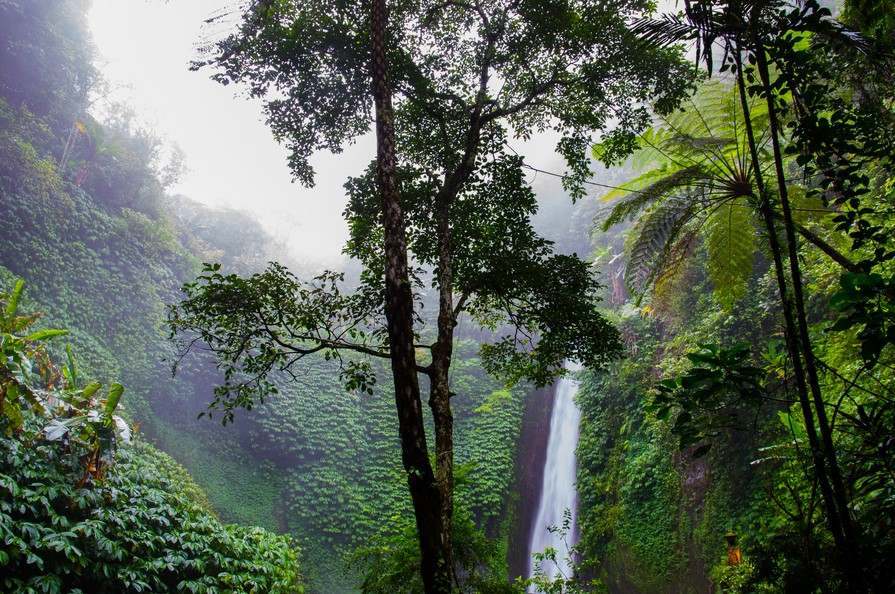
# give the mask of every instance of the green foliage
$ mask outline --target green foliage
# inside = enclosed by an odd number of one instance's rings
[[[4,97],[0,97],[0,177],[0,187],[9,193],[17,190],[40,199],[48,200],[62,191],[62,179],[55,166],[55,160],[46,151],[46,147],[52,144],[54,137],[46,121],[34,115],[25,107],[13,108]]]
[[[695,206],[691,201],[672,198],[664,201],[639,219],[634,231],[633,240],[629,248],[629,256],[625,276],[626,283],[631,290],[641,295],[649,288],[663,264],[674,249],[680,232],[692,214]]]
[[[318,356],[309,360],[298,382],[283,384],[278,393],[267,400],[262,414],[237,416],[236,432],[244,422],[252,425],[252,451],[262,458],[274,460],[286,480],[281,492],[282,506],[277,513],[285,516],[288,529],[303,545],[303,558],[309,570],[309,587],[318,592],[343,592],[357,586],[356,564],[346,576],[345,562],[354,551],[376,542],[390,542],[413,516],[401,466],[397,427],[389,377],[381,363],[373,365],[377,374],[384,378],[371,395],[349,392],[337,384],[338,364]],[[457,497],[477,524],[493,538],[502,535],[502,519],[509,503],[514,467],[514,453],[520,431],[525,392],[517,389],[507,393],[485,372],[473,356],[477,345],[471,341],[460,341],[455,355],[453,408],[455,416],[455,461],[466,470],[458,473],[459,490]]]
[[[365,294],[343,295],[340,287],[345,275],[327,272],[306,283],[300,281],[281,265],[271,262],[266,271],[244,280],[235,274],[222,275],[220,264],[206,264],[198,280],[182,286],[187,298],[178,305],[170,307],[168,324],[171,335],[181,349],[181,359],[198,342],[205,343],[217,356],[217,368],[224,372],[224,383],[215,389],[216,398],[211,407],[223,409],[225,423],[233,420],[233,410],[239,408],[253,409],[256,398],[262,403],[265,395],[278,393],[275,376],[295,377],[291,369],[307,356],[320,352],[326,360],[334,358],[341,360],[344,349],[386,357],[381,331],[367,333],[370,321],[378,321],[378,307]],[[348,388],[371,394],[376,381],[368,364],[358,361],[349,361],[340,369]]]
[[[555,125],[566,138],[561,152],[570,158],[571,178],[579,183],[590,171],[585,155],[587,133],[604,127],[608,105],[620,123],[621,137],[643,125],[646,111],[636,103],[648,96],[657,96],[666,108],[676,102],[692,76],[672,52],[645,50],[625,34],[624,17],[647,7],[639,2],[618,3],[610,12],[591,2],[554,3],[550,7],[551,19],[527,4],[500,2],[476,8],[462,4],[419,4],[398,1],[389,6],[389,75],[394,89],[401,160],[419,168],[418,173],[439,170],[437,184],[446,183],[467,145],[468,106],[477,110],[475,119],[490,124],[482,135],[503,135],[497,119],[506,117],[518,136],[526,137],[539,127]],[[297,179],[311,184],[314,173],[307,159],[320,148],[336,152],[370,128],[368,7],[325,2],[305,4],[286,1],[270,3],[247,9],[242,29],[219,43],[209,59],[194,66],[215,65],[217,81],[246,83],[254,96],[270,96],[266,109],[269,125],[291,150],[290,165]]]
[[[737,267],[746,263],[745,254],[761,244],[743,236],[724,238],[722,230],[745,231],[748,221],[732,216],[735,205],[758,207],[773,261],[778,296],[762,299],[774,315],[781,307],[786,317],[785,336],[792,353],[775,349],[768,353],[774,375],[768,378],[748,360],[733,363],[748,372],[741,379],[721,362],[722,349],[717,349],[676,380],[662,383],[653,409],[663,417],[679,405],[672,429],[685,446],[712,432],[714,445],[723,447],[698,463],[681,462],[682,487],[698,501],[708,497],[706,517],[747,526],[754,571],[735,586],[750,591],[766,588],[834,591],[890,588],[892,571],[871,561],[891,544],[890,515],[878,498],[890,492],[891,474],[884,479],[879,450],[867,445],[892,427],[889,414],[891,368],[878,369],[877,357],[889,361],[891,226],[886,181],[891,175],[891,86],[888,82],[891,55],[832,20],[829,11],[811,0],[794,5],[774,1],[761,7],[711,0],[688,3],[684,12],[657,20],[641,19],[634,29],[660,45],[695,39],[698,57],[711,73],[721,45],[721,72],[730,71],[737,79],[741,101],[733,113],[745,126],[729,135],[734,151],[726,154],[717,121],[705,124],[709,134],[680,134],[679,152],[660,133],[643,137],[647,156],[672,157],[673,165],[647,172],[640,181],[647,195],[626,201],[615,213],[614,221],[626,218],[648,205],[655,179],[669,172],[687,172],[699,154],[698,164],[718,164],[720,174],[702,188],[680,175],[690,196],[718,192],[732,201],[730,209],[707,208],[707,247],[734,256]],[[709,276],[728,289],[715,295],[729,309],[739,294],[748,302],[752,295],[720,272],[720,262],[707,253]],[[668,347],[661,353],[665,373],[681,374],[681,352]],[[752,435],[718,430],[748,414]],[[839,296],[833,299],[841,318],[832,328],[828,300],[839,276]],[[744,469],[744,450],[764,453],[755,469]],[[710,534],[699,512],[690,508],[691,525]],[[819,250],[848,271],[818,265]],[[687,330],[679,324],[666,340],[680,345]],[[788,434],[782,437],[776,416],[767,412],[779,412],[788,420]],[[772,343],[770,328],[763,328],[755,345]],[[731,309],[739,325],[753,322],[746,313]],[[694,274],[668,252],[661,254],[679,269]],[[762,105],[769,128],[756,118],[756,104]],[[704,540],[705,558],[712,559],[716,545]],[[737,488],[743,499],[725,495],[723,485]],[[705,324],[710,316],[686,314],[689,321]],[[776,403],[765,412],[753,406],[767,399]],[[664,280],[668,274],[646,267],[652,278]],[[796,170],[807,187],[791,186]],[[853,250],[845,257],[840,249],[850,239]],[[753,285],[767,292],[768,276]],[[800,246],[797,233],[818,249]],[[878,512],[874,518],[861,512],[868,505]],[[716,343],[724,331],[708,331]],[[704,124],[691,116],[690,129]],[[808,211],[829,216],[809,218]],[[790,406],[796,392],[800,406]]]
[[[481,389],[487,388],[488,379],[472,376],[476,383],[485,384],[478,387],[480,398],[469,398],[470,404],[484,400],[483,404],[471,411],[462,403],[458,403],[458,413],[462,414],[465,422],[458,427],[457,436],[459,444],[456,454],[457,459],[473,465],[463,487],[462,498],[467,501],[480,525],[491,530],[490,534],[494,534],[499,522],[505,511],[513,477],[516,451],[510,444],[515,444],[519,441],[524,401],[523,391],[518,389],[512,391],[498,390],[488,394]]]
[[[597,565],[597,574],[611,589],[632,583],[646,592],[665,592],[682,569],[682,543],[681,490],[672,442],[667,433],[643,420],[648,377],[641,376],[640,365],[623,364],[613,368],[613,373],[585,375],[578,398],[582,411],[582,424],[578,452],[579,525],[581,532],[580,551],[584,558]]]
[[[738,306],[738,316],[725,313],[713,297],[707,275],[690,272],[677,305],[666,301],[661,312],[646,313],[628,303],[616,319],[631,355],[602,374],[585,374],[578,399],[583,414],[578,452],[579,524],[581,532],[580,548],[585,558],[600,564],[596,574],[611,590],[637,587],[641,592],[686,592],[709,569],[699,559],[713,559],[723,551],[717,527],[742,521],[741,511],[751,496],[766,502],[766,491],[751,482],[756,474],[771,466],[750,466],[744,436],[754,434],[752,415],[738,416],[736,426],[749,429],[748,433],[711,427],[713,450],[694,461],[691,448],[679,453],[680,439],[665,422],[658,421],[650,408],[654,403],[656,382],[663,376],[682,377],[693,368],[704,368],[716,382],[724,376],[721,353],[698,348],[698,344],[713,341],[734,344],[747,340],[757,340],[771,328],[768,312],[758,304],[761,292],[750,292]],[[734,369],[740,364],[755,366],[747,352],[725,354]],[[775,514],[764,506],[755,517],[757,526]],[[696,393],[712,384],[693,378],[692,387]],[[704,354],[709,361],[695,362],[686,356],[694,352]],[[701,267],[706,254],[696,254],[696,267]],[[739,533],[754,534],[752,527],[739,529]],[[705,412],[696,408],[694,418]]]
[[[718,301],[729,310],[742,297],[752,274],[756,243],[753,226],[756,191],[754,166],[747,157],[748,149],[743,132],[743,120],[734,88],[727,84],[706,82],[684,108],[659,118],[654,126],[639,137],[632,163],[640,175],[602,198],[617,201],[602,220],[604,231],[613,225],[631,220],[636,222],[631,234],[625,279],[630,291],[642,297],[652,285],[680,272],[679,262],[696,232],[702,236],[708,257],[708,270]],[[752,126],[767,126],[767,113],[751,105]],[[604,145],[593,146],[594,156],[603,159]],[[765,155],[764,146],[759,146],[760,154]]]
[[[868,367],[873,367],[879,359],[885,347],[895,342],[895,282],[890,275],[888,279],[876,272],[868,274],[843,274],[840,278],[840,289],[829,302],[842,314],[830,330],[842,331],[857,327],[857,337],[861,343],[861,356]]]
[[[49,116],[67,128],[83,107],[81,103],[96,80],[96,71],[91,58],[93,52],[86,15],[81,3],[70,0],[48,0],[36,3],[22,0],[5,0],[0,6],[0,36],[5,42],[5,49],[0,64],[0,95],[17,108],[22,106],[41,117]]]
[[[352,558],[352,563],[359,567],[364,578],[360,590],[365,594],[422,594],[424,590],[419,575],[419,545],[414,526],[403,520],[399,520],[399,532],[393,527],[389,529],[390,535],[373,544],[359,548]],[[518,585],[507,584],[505,560],[498,555],[499,549],[476,527],[463,505],[456,505],[454,515],[453,548],[454,572],[459,582],[455,591],[459,593],[494,594],[521,594],[522,590]]]
[[[770,590],[763,588],[754,590],[749,587],[749,581],[754,571],[754,567],[750,561],[746,560],[738,565],[731,565],[725,562],[713,566],[711,572],[711,579],[717,586],[717,590],[718,594],[739,594],[749,592],[767,592]]]
[[[206,509],[175,488],[184,478],[169,478],[163,469],[171,467],[171,461],[148,445],[130,445],[130,427],[114,413],[122,393],[121,385],[113,385],[105,398],[99,398],[101,385],[95,381],[81,387],[70,356],[68,366],[60,370],[50,363],[40,341],[60,335],[60,331],[39,331],[23,335],[37,316],[17,316],[17,302],[23,285],[20,281],[12,293],[2,295],[3,362],[0,371],[4,414],[0,419],[4,455],[0,459],[0,522],[3,546],[0,552],[3,588],[19,592],[91,591],[96,592],[219,592],[224,591],[303,592],[296,569],[298,558],[289,538],[275,536],[260,529],[221,525]]]
[[[705,246],[708,256],[708,274],[715,286],[714,293],[719,302],[726,310],[730,310],[744,295],[753,272],[754,256],[757,247],[756,236],[748,204],[743,200],[734,200],[718,207],[706,221],[706,235]]]
[[[607,592],[605,585],[598,579],[582,580],[581,573],[588,565],[577,562],[580,552],[576,546],[569,546],[568,536],[571,531],[571,510],[565,509],[563,526],[549,526],[547,530],[558,535],[566,551],[559,551],[549,546],[545,551],[537,551],[532,553],[534,564],[533,577],[520,582],[527,590],[547,594],[578,594],[586,592]],[[557,567],[556,574],[550,575],[545,567]],[[571,574],[567,576],[562,566],[571,568]]]
[[[764,371],[752,364],[749,344],[743,343],[727,349],[714,345],[700,345],[700,351],[687,354],[687,358],[694,365],[678,378],[663,380],[657,384],[657,393],[652,404],[645,410],[656,413],[656,419],[663,420],[668,418],[673,409],[676,413],[672,431],[679,438],[681,449],[700,443],[708,437],[718,434],[719,429],[736,425],[742,410],[762,405],[767,395],[762,384]],[[695,459],[703,455],[711,448],[711,443],[703,443],[691,453]]]

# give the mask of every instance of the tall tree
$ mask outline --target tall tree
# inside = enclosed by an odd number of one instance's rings
[[[454,327],[465,312],[499,337],[481,349],[488,370],[511,381],[529,379],[540,385],[550,382],[568,357],[598,367],[619,351],[618,335],[596,310],[598,286],[587,265],[576,257],[558,254],[530,226],[537,204],[523,173],[524,161],[509,146],[511,135],[528,139],[534,131],[557,130],[562,137],[557,147],[569,162],[568,188],[574,198],[581,196],[589,168],[586,151],[592,136],[614,119],[616,139],[630,139],[650,120],[643,104],[652,98],[668,110],[688,88],[693,71],[668,50],[645,51],[629,36],[625,18],[649,9],[649,2],[549,1],[393,2],[386,20],[382,2],[260,0],[249,4],[239,31],[214,46],[206,63],[218,67],[218,81],[247,83],[253,96],[264,97],[268,122],[277,138],[289,144],[293,174],[304,183],[313,184],[314,172],[307,159],[318,149],[338,150],[369,130],[371,87],[376,111],[378,160],[364,175],[348,183],[351,238],[346,251],[366,265],[359,290],[351,296],[341,293],[338,275],[326,273],[311,284],[301,283],[277,266],[249,280],[223,275],[213,266],[199,282],[187,286],[188,299],[172,312],[172,331],[193,333],[216,352],[226,378],[216,401],[231,414],[235,406],[250,405],[259,389],[271,389],[268,374],[288,369],[298,359],[319,350],[338,358],[348,350],[391,359],[402,438],[403,458],[416,514],[427,592],[450,590],[450,538],[453,503],[453,430],[450,378]],[[431,273],[439,310],[434,330],[414,321],[423,284],[418,275],[408,269],[401,236],[416,263]],[[435,427],[435,481],[428,461],[416,373],[429,377],[429,404]],[[357,361],[344,364],[350,386],[370,388],[369,365]],[[391,140],[389,95],[394,101],[395,141]],[[418,347],[428,352],[429,364],[414,359]]]
[[[376,170],[384,239],[385,313],[395,395],[401,437],[403,464],[406,471],[419,533],[421,557],[421,575],[426,591],[441,592],[450,590],[449,568],[451,563],[450,528],[451,516],[444,517],[445,499],[451,495],[440,490],[429,460],[417,369],[414,327],[414,304],[409,272],[403,208],[399,191],[393,105],[388,76],[387,47],[387,8],[385,0],[373,0],[371,14],[371,64],[372,92],[375,108],[377,149]]]

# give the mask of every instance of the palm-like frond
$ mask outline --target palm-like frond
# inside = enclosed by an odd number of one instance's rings
[[[625,275],[625,282],[632,294],[642,296],[657,274],[684,224],[691,218],[697,201],[689,195],[670,197],[649,211],[640,218],[633,232],[631,244],[628,248],[629,257]]]
[[[665,13],[659,19],[647,18],[640,18],[633,20],[630,32],[646,42],[661,46],[668,46],[693,39],[698,33],[697,29],[685,18],[680,15]]]
[[[704,227],[708,274],[714,285],[714,293],[721,306],[729,310],[739,298],[745,294],[753,269],[756,238],[751,209],[743,199],[728,201],[714,211],[708,218]]]
[[[651,302],[654,311],[668,310],[670,305],[679,300],[688,291],[687,280],[688,267],[687,263],[691,261],[698,243],[697,229],[690,225],[683,229],[675,243],[665,257],[664,261],[653,282]]]
[[[641,18],[633,21],[631,32],[646,43],[659,46],[666,46],[688,41],[696,41],[697,62],[704,62],[709,73],[713,71],[713,47],[719,42],[726,57],[729,52],[735,51],[734,41],[757,24],[748,21],[752,14],[772,13],[774,8],[783,4],[784,0],[738,0],[734,2],[718,2],[714,0],[684,0],[684,13],[680,15],[663,15],[662,19]]]
[[[692,218],[705,221],[700,229],[709,257],[709,274],[716,287],[716,296],[725,307],[729,307],[744,293],[751,270],[756,245],[749,203],[754,194],[754,167],[744,144],[742,114],[738,109],[736,90],[720,81],[705,84],[685,111],[668,115],[651,131],[639,139],[643,149],[633,164],[645,167],[645,172],[603,198],[617,201],[602,221],[604,231],[615,224],[636,220],[629,242],[629,255],[625,281],[632,293],[640,296],[660,278],[673,279],[675,268],[680,268],[683,260],[674,256],[691,252],[674,246],[693,246],[693,237],[684,242],[680,235]],[[761,109],[756,109],[756,122],[767,116]]]
[[[679,170],[670,172],[666,169],[652,170],[626,184],[624,189],[615,190],[604,198],[605,201],[617,195],[628,194],[613,207],[603,222],[602,227],[604,231],[618,223],[633,220],[646,210],[665,199],[669,195],[692,185],[694,181],[704,177],[704,172],[699,164]]]

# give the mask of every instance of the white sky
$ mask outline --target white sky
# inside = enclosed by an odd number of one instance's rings
[[[312,190],[291,182],[286,149],[275,142],[263,119],[260,101],[247,101],[233,85],[224,86],[208,79],[212,71],[189,72],[188,65],[205,33],[203,22],[223,9],[238,4],[240,0],[93,0],[89,17],[100,68],[114,91],[108,99],[132,105],[139,117],[166,140],[182,148],[188,170],[178,185],[168,191],[183,194],[206,205],[250,211],[272,235],[286,244],[300,263],[333,266],[338,261],[348,233],[342,214],[346,201],[342,186],[349,176],[359,174],[375,155],[371,135],[339,155],[319,154],[313,161],[317,185]],[[556,172],[564,169],[553,149],[556,140],[548,136],[512,143],[538,167]],[[559,181],[548,177],[531,175],[536,190],[558,189]]]
[[[188,171],[178,186],[172,189],[204,204],[250,211],[274,236],[286,242],[297,259],[331,262],[339,257],[348,229],[341,216],[346,202],[342,185],[349,175],[359,173],[374,155],[370,139],[362,146],[350,148],[339,156],[321,155],[313,161],[318,172],[316,188],[308,189],[291,181],[286,149],[277,144],[263,121],[260,102],[234,96],[239,89],[209,81],[210,70],[190,72],[187,66],[203,33],[203,20],[236,0],[93,0],[90,18],[94,41],[100,54],[98,65],[113,88],[117,87],[109,99],[130,104],[157,133],[183,150]]]

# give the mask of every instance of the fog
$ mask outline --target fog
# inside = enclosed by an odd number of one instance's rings
[[[328,265],[338,260],[348,231],[341,215],[346,201],[342,186],[348,175],[359,173],[374,155],[370,138],[338,155],[321,154],[313,160],[319,177],[313,190],[291,182],[286,149],[276,143],[263,121],[260,101],[246,100],[233,85],[224,86],[209,80],[210,71],[190,72],[188,66],[201,39],[210,33],[203,21],[235,2],[223,0],[194,0],[171,2],[140,0],[94,0],[90,15],[90,23],[99,55],[97,63],[113,91],[95,107],[100,111],[114,101],[133,106],[139,118],[171,144],[176,144],[183,151],[188,171],[171,192],[180,193],[209,206],[240,209],[252,213],[269,232],[288,246],[294,259]]]
[[[224,86],[209,79],[211,70],[189,71],[189,64],[203,39],[226,33],[226,21],[212,30],[204,21],[240,4],[232,0],[195,0],[168,2],[157,0],[93,0],[90,22],[98,54],[98,64],[113,91],[95,107],[100,111],[116,101],[133,107],[139,118],[169,143],[182,149],[188,171],[171,190],[210,206],[248,211],[289,250],[291,258],[310,265],[337,265],[348,230],[341,216],[347,201],[342,187],[348,176],[360,173],[374,155],[374,143],[370,135],[340,155],[320,154],[313,159],[318,184],[311,190],[291,181],[285,148],[277,144],[263,120],[261,102],[247,99],[234,85]],[[511,143],[534,167],[559,173],[565,169],[554,151],[555,136]],[[538,194],[547,198],[553,209],[563,201],[560,180],[531,172],[530,180]],[[238,11],[229,22],[233,27],[238,21]]]

